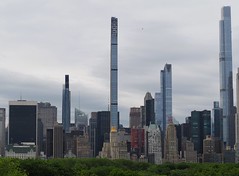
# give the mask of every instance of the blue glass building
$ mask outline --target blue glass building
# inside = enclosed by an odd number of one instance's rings
[[[69,88],[69,75],[65,75],[65,84],[63,86],[62,103],[62,117],[63,131],[64,129],[65,133],[69,133],[70,131],[70,106],[71,108],[70,102],[70,98],[71,94]]]

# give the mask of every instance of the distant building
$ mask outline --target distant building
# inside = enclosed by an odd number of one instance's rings
[[[5,126],[6,112],[5,108],[0,108],[0,155],[3,156],[5,155]]]
[[[132,107],[131,109],[130,107],[130,115],[129,113],[130,118],[128,119],[130,119],[130,123],[128,124],[130,124],[130,128],[140,128],[142,123],[141,121],[140,114],[140,108],[136,107]]]
[[[29,142],[33,143],[37,146],[37,123],[38,119],[37,108],[37,102],[33,101],[30,101],[20,100],[18,101],[10,101],[9,104],[9,133],[8,144],[12,144],[12,145],[16,144],[20,144],[23,142]]]
[[[102,149],[104,141],[105,142],[110,141],[110,112],[108,111],[99,111],[101,112],[97,112],[97,116],[96,121],[97,119],[96,139],[96,143],[95,147],[96,147],[95,153],[96,157]]]
[[[194,145],[191,141],[187,140],[185,140],[185,143],[183,145],[185,146],[184,151],[184,161],[188,163],[197,163],[197,151],[194,150]]]
[[[41,126],[40,122],[42,124],[42,139],[38,139],[43,141],[39,141],[39,147],[40,151],[44,151],[42,152],[46,153],[46,143],[47,133],[47,129],[53,129],[55,123],[57,123],[57,107],[55,106],[53,106],[48,102],[45,103],[41,102],[42,103],[38,103],[38,119],[41,121],[39,122],[38,120],[38,127],[39,129]],[[38,138],[40,138],[40,130],[41,132],[40,128],[38,131]],[[43,145],[40,146],[40,144],[41,144]]]
[[[75,124],[78,129],[82,128],[80,127],[85,127],[85,130],[88,126],[88,115],[86,114],[82,111],[76,108],[75,109]]]
[[[164,161],[166,162],[177,163],[179,162],[178,147],[178,141],[176,133],[176,128],[174,124],[173,123],[169,123],[167,127],[165,138],[164,146],[165,144],[164,151]]]
[[[214,103],[213,111],[212,111],[214,122],[214,137],[220,139],[222,142],[223,140],[223,114],[222,110],[223,112],[222,108],[219,107],[219,103],[220,102],[216,101]]]
[[[195,149],[198,153],[202,154],[203,152],[203,141],[206,137],[207,135],[211,135],[211,112],[207,110],[203,110],[205,111],[192,111],[191,114],[190,126],[191,128],[191,137],[192,141],[194,144]]]
[[[163,110],[163,102],[162,98],[163,98],[161,93],[157,92],[156,94],[155,92],[154,104],[155,104],[154,108],[155,106],[155,122],[159,127],[160,125],[161,130],[163,127],[163,112],[162,114]]]
[[[217,144],[215,138],[208,136],[205,137],[207,138],[203,140],[203,162],[216,163],[222,163],[222,152],[218,153],[216,148],[218,144],[218,142]]]
[[[155,119],[154,106],[154,98],[153,100],[152,96],[150,92],[147,92],[144,98],[145,115],[145,120],[146,124],[144,125],[149,126],[150,124],[151,123],[155,123]]]
[[[80,158],[91,158],[92,156],[92,151],[90,147],[90,144],[89,137],[86,133],[85,135],[79,136],[76,138],[76,147],[77,157]]]
[[[49,158],[53,158],[53,129],[47,129],[46,142],[46,157]]]
[[[145,130],[141,128],[131,128],[131,150],[132,154],[136,154],[136,155],[138,159],[141,155],[145,155]]]
[[[56,158],[63,158],[63,126],[58,124],[57,123],[54,127],[53,132],[53,157]]]
[[[64,133],[69,133],[70,131],[70,127],[71,111],[71,93],[69,87],[69,75],[65,75],[65,84],[63,85],[62,102],[62,118],[63,130],[66,132]]]
[[[92,112],[91,114],[91,118],[89,120],[89,134],[91,149],[93,153],[92,152],[93,157],[96,157],[96,138],[97,122],[97,112]]]
[[[5,153],[5,157],[10,158],[27,159],[35,159],[37,154],[36,153],[36,147],[34,143],[30,144],[28,144],[14,145],[10,144],[12,145],[7,145],[6,148]]]
[[[220,68],[219,66],[220,78],[220,105],[223,110],[223,141],[226,145],[231,147],[232,148],[234,147],[235,141],[235,117],[233,103],[233,81],[232,60],[232,49],[231,28],[231,10],[230,6],[224,6],[221,10],[221,19],[219,23],[220,24],[219,28],[220,36],[219,34],[220,44],[219,62]]]
[[[162,149],[161,136],[161,132],[159,126],[155,124],[150,124],[147,130],[147,135],[148,143],[147,148],[148,153],[148,157],[151,156],[153,156],[153,164],[162,164]]]

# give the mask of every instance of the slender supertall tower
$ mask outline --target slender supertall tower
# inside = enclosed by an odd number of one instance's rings
[[[236,97],[237,107],[237,112],[235,118],[235,125],[236,123],[235,132],[236,133],[235,136],[236,136],[235,139],[235,148],[236,154],[235,152],[236,163],[239,163],[239,67],[238,70],[236,77],[236,91],[237,99]]]
[[[114,17],[112,17],[111,20],[111,57],[110,84],[110,109],[111,127],[111,132],[117,132],[118,130],[119,117],[118,116],[118,19]]]
[[[223,110],[223,142],[228,146],[229,146],[233,147],[235,139],[235,124],[234,120],[235,118],[234,116],[233,97],[232,65],[232,51],[231,30],[231,10],[229,6],[224,6],[221,10],[220,31],[220,52],[219,56],[220,70],[220,105]]]
[[[70,93],[71,95],[69,88],[69,75],[65,75],[65,84],[63,86],[62,103],[62,118],[63,130],[65,130],[65,133],[69,133],[70,131],[70,113],[71,115],[70,110]]]

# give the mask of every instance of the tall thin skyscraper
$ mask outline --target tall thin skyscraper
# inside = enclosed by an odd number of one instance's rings
[[[112,17],[111,20],[111,61],[110,80],[110,109],[111,127],[111,131],[113,132],[118,131],[118,125],[119,121],[118,112],[118,19],[114,17]]]
[[[70,99],[71,94],[69,88],[69,75],[65,75],[65,84],[63,86],[62,103],[62,117],[63,131],[64,129],[66,133],[69,133],[70,131],[70,106],[71,108],[70,103],[70,101],[71,97]]]
[[[219,56],[220,70],[220,105],[223,110],[223,142],[227,145],[233,147],[235,138],[235,134],[234,130],[235,130],[234,116],[233,111],[234,111],[233,104],[233,85],[232,76],[232,51],[231,30],[231,10],[229,6],[224,6],[221,10],[220,31],[220,52]]]
[[[235,123],[236,124],[235,131],[236,129],[235,134],[236,132],[235,137],[235,151],[236,151],[235,153],[236,163],[239,163],[239,67],[238,70],[236,78],[236,91],[237,99],[236,97],[237,107],[237,112],[235,118],[235,120],[236,118]]]
[[[161,128],[165,134],[167,126],[170,123],[168,122],[173,120],[172,117],[172,68],[171,64],[166,64],[163,71],[162,69],[160,74],[161,80],[160,79],[161,85],[161,101],[162,101],[160,106],[162,116],[160,117],[163,117],[161,124],[163,124],[163,126],[161,126]]]

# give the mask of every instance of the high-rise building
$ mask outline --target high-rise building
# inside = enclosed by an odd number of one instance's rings
[[[69,75],[65,75],[65,84],[63,86],[62,103],[62,118],[63,130],[65,130],[65,133],[69,133],[70,131],[70,123],[71,107],[71,93],[69,87]]]
[[[75,124],[77,128],[81,130],[82,126],[83,127],[87,128],[88,124],[88,115],[79,109],[75,108]]]
[[[111,127],[111,131],[118,131],[119,118],[118,113],[118,19],[114,17],[112,17],[111,20],[111,61],[110,80],[110,109]]]
[[[145,148],[145,130],[142,128],[131,128],[131,140],[130,138],[131,144],[131,151],[132,153],[137,155],[137,157],[139,157],[144,154]]]
[[[222,142],[223,140],[223,113],[222,115],[223,111],[222,108],[219,107],[219,103],[220,102],[216,101],[215,100],[213,110],[212,112],[214,124],[214,131],[213,129],[214,135],[212,135],[216,138],[221,140]]]
[[[163,126],[163,115],[162,111],[163,113],[162,107],[163,109],[162,102],[162,97],[161,93],[157,92],[156,91],[154,100],[155,108],[155,124],[156,124],[162,128]]]
[[[145,114],[145,123],[146,121],[145,125],[147,126],[151,125],[149,124],[151,123],[155,124],[155,114],[154,109],[155,111],[154,104],[154,98],[153,100],[152,96],[150,92],[147,92],[144,98],[144,102]]]
[[[142,124],[140,116],[140,108],[136,107],[132,107],[131,109],[130,107],[130,112],[129,117],[130,115],[130,121],[129,125],[130,123],[130,127],[131,129],[133,128],[137,128],[141,127],[141,122]]]
[[[162,149],[161,136],[161,132],[159,126],[155,124],[150,124],[147,130],[147,135],[148,143],[147,148],[148,153],[148,157],[152,156],[152,160],[153,164],[162,164]]]
[[[5,149],[5,124],[6,112],[5,108],[0,108],[0,156],[2,156],[3,158],[5,151],[4,151]]]
[[[235,121],[235,126],[236,124],[235,131],[236,129],[235,134],[236,132],[235,137],[236,135],[235,142],[236,142],[235,145],[235,157],[236,163],[239,163],[239,67],[238,70],[236,77],[236,91],[237,99],[236,97],[237,107],[237,112],[235,118],[236,118]]]
[[[94,157],[96,157],[96,137],[97,121],[97,112],[92,112],[91,114],[91,118],[89,120],[89,134],[91,149],[93,158]]]
[[[20,144],[24,142],[28,142],[33,143],[37,146],[37,123],[38,119],[37,108],[37,102],[33,101],[20,100],[18,101],[10,101],[9,104],[9,131],[8,144]]]
[[[206,137],[207,135],[211,135],[211,112],[207,110],[203,110],[205,111],[192,111],[191,114],[190,126],[191,130],[191,137],[192,141],[194,144],[195,149],[198,153],[202,154],[203,152],[203,141]]]
[[[58,124],[55,124],[53,131],[53,157],[56,158],[63,158],[63,126]]]
[[[109,142],[110,138],[110,112],[108,111],[99,111],[101,112],[97,112],[97,119],[96,117],[97,122],[96,137],[95,154],[97,156],[102,149],[103,145],[103,143],[107,141]]]
[[[233,100],[233,84],[232,61],[232,50],[231,29],[231,8],[228,6],[224,6],[221,10],[220,31],[220,52],[219,56],[220,70],[220,105],[223,110],[223,140],[225,144],[232,147],[234,146],[235,138],[235,128]]]
[[[163,119],[161,120],[163,125],[161,128],[163,131],[164,133],[166,130],[166,128],[168,124],[172,119],[172,68],[171,64],[166,64],[163,71],[162,69],[160,75],[161,90],[161,94],[162,98],[161,97],[162,103],[161,102],[162,109],[161,107],[161,112]]]
[[[165,140],[164,145],[165,145],[164,150],[164,159],[166,162],[177,163],[179,161],[178,148],[178,141],[176,133],[176,129],[175,125],[171,122],[170,122],[167,127],[167,128],[165,136]]]

